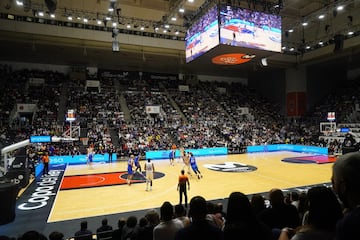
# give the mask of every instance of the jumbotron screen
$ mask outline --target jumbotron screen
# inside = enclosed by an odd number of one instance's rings
[[[211,49],[219,45],[219,35],[218,12],[218,7],[214,6],[188,29],[185,37],[186,43],[186,61],[187,63],[191,61],[205,53]]]
[[[277,15],[267,14],[262,12],[258,12],[247,9],[229,6],[220,6],[220,43],[235,46],[265,50],[277,52],[281,52],[281,17]]]

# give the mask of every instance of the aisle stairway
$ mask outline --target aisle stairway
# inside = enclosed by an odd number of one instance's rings
[[[63,125],[65,120],[66,106],[68,95],[68,83],[67,85],[65,81],[62,85],[60,95],[61,96],[60,98],[58,110],[57,122],[59,126],[61,126]]]

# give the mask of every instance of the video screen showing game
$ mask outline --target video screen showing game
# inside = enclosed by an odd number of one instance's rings
[[[214,6],[188,29],[185,37],[186,43],[186,61],[187,63],[191,61],[205,53],[219,44],[219,35],[218,12],[218,7]]]
[[[277,52],[281,52],[281,16],[263,13],[241,8],[229,6],[220,6],[220,43],[235,46],[265,50]]]

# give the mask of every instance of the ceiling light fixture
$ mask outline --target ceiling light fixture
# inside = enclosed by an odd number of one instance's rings
[[[261,65],[264,66],[268,66],[267,58],[262,58],[261,61]]]

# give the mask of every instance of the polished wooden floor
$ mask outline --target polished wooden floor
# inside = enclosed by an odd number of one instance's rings
[[[307,154],[288,152],[276,152],[272,153],[258,153],[196,158],[203,178],[199,180],[194,177],[190,178],[189,200],[192,196],[200,195],[209,200],[227,198],[232,191],[239,191],[248,194],[266,192],[275,187],[283,189],[330,182],[332,163],[322,164],[305,164],[282,162],[283,158],[302,156]],[[154,208],[159,208],[164,201],[169,201],[174,205],[178,203],[177,180],[183,165],[180,161],[171,167],[168,160],[154,161],[156,171],[164,173],[164,177],[154,180],[152,192],[145,191],[145,183],[132,184],[131,186],[125,185],[119,185],[69,190],[62,190],[58,192],[52,209],[47,222],[52,222],[96,216]],[[126,171],[126,161],[104,164],[94,164],[91,169],[86,165],[67,166],[64,176]],[[205,164],[220,164],[227,162],[233,162],[245,164],[257,167],[257,171],[249,172],[222,172],[210,170],[204,167]]]

